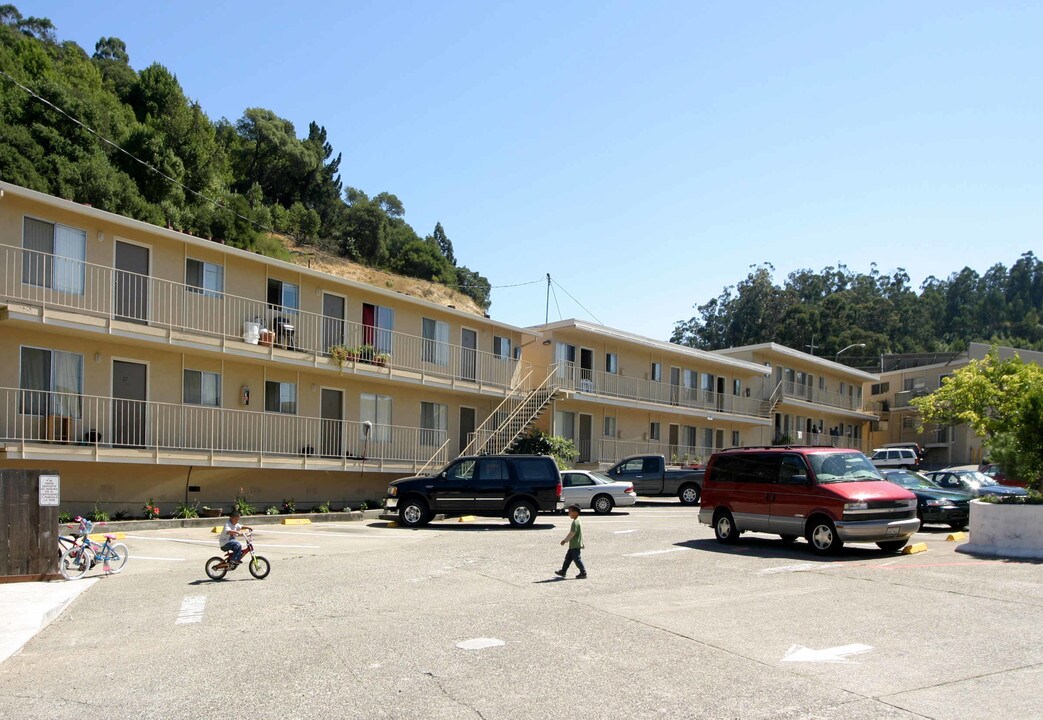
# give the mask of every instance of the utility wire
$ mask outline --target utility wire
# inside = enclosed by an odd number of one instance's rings
[[[563,315],[562,315],[556,294],[556,292],[551,285],[551,293],[554,300],[555,305],[559,315],[559,320],[563,320]]]
[[[560,288],[578,305],[600,325],[604,325],[604,323],[599,319],[555,280],[552,277],[552,282]]]

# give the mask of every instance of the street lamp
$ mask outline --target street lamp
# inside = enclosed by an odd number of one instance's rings
[[[846,351],[856,347],[861,348],[865,348],[867,344],[863,343],[855,343],[857,344],[852,344],[844,348],[837,352],[835,358],[835,362],[839,362],[839,356]]]

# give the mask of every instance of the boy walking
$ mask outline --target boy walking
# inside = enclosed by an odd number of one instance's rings
[[[582,527],[579,520],[580,510],[578,505],[572,504],[568,509],[568,513],[572,521],[569,534],[559,543],[564,546],[567,542],[569,547],[561,570],[555,571],[555,575],[564,578],[568,569],[574,561],[580,572],[576,579],[586,579],[587,575],[584,564],[581,558],[581,551],[584,547],[583,542]]]

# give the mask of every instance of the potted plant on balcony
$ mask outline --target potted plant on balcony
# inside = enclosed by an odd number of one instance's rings
[[[358,348],[349,348],[341,343],[330,347],[329,352],[331,361],[340,368],[344,366],[347,362],[356,360],[358,356]]]
[[[391,356],[388,352],[382,352],[374,355],[373,358],[373,364],[383,367],[387,365],[390,362]]]
[[[358,359],[364,362],[373,363],[376,352],[376,348],[370,344],[365,344],[357,348],[358,355]]]

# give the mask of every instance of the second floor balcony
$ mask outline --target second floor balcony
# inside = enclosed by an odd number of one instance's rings
[[[863,412],[861,393],[845,394],[820,389],[810,385],[784,380],[776,386],[773,396],[777,395],[782,399],[790,399],[818,404],[849,411]]]
[[[118,327],[120,334],[161,342],[186,342],[200,347],[287,362],[304,363],[351,372],[369,372],[466,389],[506,391],[520,381],[521,360],[431,338],[420,337],[369,324],[356,322],[185,284],[0,244],[0,302],[23,304],[37,310],[41,319],[57,317],[108,333]]]

